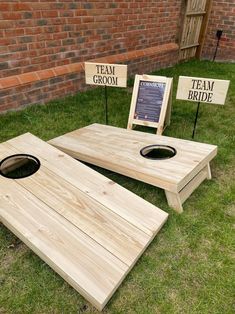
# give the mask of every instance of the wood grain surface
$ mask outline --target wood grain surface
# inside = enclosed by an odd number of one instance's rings
[[[217,154],[217,146],[169,137],[156,135],[137,131],[129,130],[97,124],[93,124],[86,127],[71,132],[49,141],[51,144],[67,153],[71,156],[87,162],[116,172],[153,185],[174,193],[180,192],[188,182],[194,178]],[[168,145],[176,149],[176,154],[173,158],[162,160],[153,160],[147,159],[140,155],[140,151],[144,146],[155,145]]]
[[[34,136],[28,133],[0,144],[0,160],[13,154],[20,153],[33,155],[40,160],[41,165],[38,171],[31,176],[14,180],[0,176],[0,221],[27,245],[72,286],[96,307],[101,311],[135,263],[167,219],[168,214],[91,169]]]

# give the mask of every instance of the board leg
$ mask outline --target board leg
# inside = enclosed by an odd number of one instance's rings
[[[212,177],[211,172],[210,165],[208,162],[207,167],[207,178],[209,181]]]
[[[179,193],[175,193],[171,192],[165,190],[166,197],[168,202],[168,205],[174,209],[179,213],[182,213],[183,211],[182,203],[180,197]]]

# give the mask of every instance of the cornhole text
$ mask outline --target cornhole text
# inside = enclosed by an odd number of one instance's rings
[[[118,84],[118,77],[115,77],[115,67],[110,65],[96,65],[96,69],[98,74],[93,76],[93,80],[94,84],[107,85],[113,85],[117,86]]]
[[[192,87],[189,91],[188,98],[188,100],[192,100],[206,102],[212,102],[213,91],[214,85],[214,80],[213,82],[209,81],[198,80],[196,79],[192,79]]]

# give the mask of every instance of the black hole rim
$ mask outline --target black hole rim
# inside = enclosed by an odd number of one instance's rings
[[[141,156],[145,158],[145,159],[156,160],[165,160],[173,158],[177,153],[177,150],[173,147],[168,145],[160,144],[153,144],[155,145],[150,145],[143,147],[140,151]],[[169,152],[169,150],[172,154],[171,156],[163,157],[150,157],[145,154],[145,151],[151,149],[164,149]]]
[[[41,165],[40,160],[36,157],[30,154],[26,154],[22,153],[23,154],[15,154],[8,156],[2,160],[1,159],[0,166],[0,175],[8,179],[17,180],[32,176],[34,174],[38,171]],[[35,166],[34,170],[29,173],[26,174],[19,177],[15,177],[13,178],[2,172],[1,168],[5,161],[11,158],[15,158],[18,157],[22,157],[28,159],[29,159],[35,162]]]

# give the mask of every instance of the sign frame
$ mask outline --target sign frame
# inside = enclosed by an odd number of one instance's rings
[[[199,112],[201,102],[208,104],[224,105],[226,100],[227,95],[230,83],[230,80],[224,80],[209,78],[195,77],[183,76],[179,76],[176,97],[177,100],[181,100],[193,102],[198,102],[197,108],[192,135],[193,139],[195,134]]]
[[[116,87],[127,87],[127,65],[119,64],[104,63],[90,62],[84,62],[85,70],[85,80],[86,84],[100,86],[104,86],[105,104],[105,120],[106,126],[108,123],[108,103],[107,86]]]
[[[176,98],[178,100],[182,100],[194,102],[201,102],[205,103],[210,104],[224,105],[228,91],[229,86],[231,81],[225,80],[209,78],[199,77],[179,76]]]
[[[173,78],[163,77],[165,76],[145,75],[147,74],[140,75],[136,74],[135,79],[134,86],[132,96],[130,108],[129,118],[128,120],[127,129],[133,129],[133,125],[138,125],[143,126],[152,127],[157,129],[156,134],[161,135],[168,124],[170,126],[170,121],[172,102],[173,80]],[[135,119],[134,117],[137,103],[140,84],[141,81],[145,81],[157,83],[165,83],[165,88],[158,122],[149,121],[147,120]]]
[[[90,62],[84,62],[85,66],[85,78],[86,84],[93,85],[103,86],[120,87],[127,87],[127,65],[119,64],[104,63]]]

